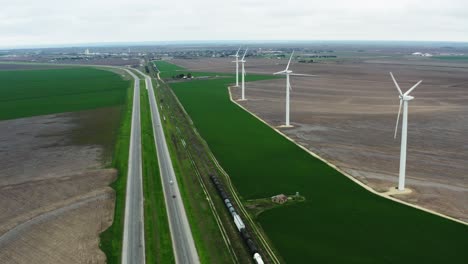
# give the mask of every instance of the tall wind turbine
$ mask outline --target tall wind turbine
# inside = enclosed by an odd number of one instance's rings
[[[230,55],[236,58],[237,59],[234,61],[232,61],[236,63],[236,87],[240,86],[239,85],[239,57],[240,57],[239,54],[241,48],[240,46],[235,55]]]
[[[395,130],[394,138],[396,138],[399,121],[400,116],[402,107],[403,105],[403,115],[401,139],[400,167],[399,171],[399,175],[398,190],[402,192],[405,188],[405,181],[406,163],[407,141],[407,133],[408,111],[408,102],[415,98],[409,95],[422,81],[421,80],[413,86],[406,92],[402,93],[401,89],[393,75],[391,71],[390,73],[391,77],[399,93],[400,102],[398,115],[397,118]]]
[[[289,61],[285,70],[278,72],[274,73],[274,75],[286,75],[286,110],[285,127],[291,127],[290,124],[290,91],[292,90],[290,82],[290,76],[308,76],[313,77],[316,75],[300,74],[293,74],[293,71],[289,70],[289,68],[294,52],[295,51],[293,51],[290,57]]]
[[[242,95],[241,100],[246,100],[245,97],[245,61],[245,57],[248,50],[248,48],[247,48],[244,53],[242,59],[240,61],[242,64]]]

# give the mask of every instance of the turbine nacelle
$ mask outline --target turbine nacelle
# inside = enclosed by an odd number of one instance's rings
[[[246,53],[247,55],[248,48],[247,48],[244,53],[241,60],[240,61],[240,62],[245,63],[246,62],[245,59]]]
[[[405,95],[399,95],[400,100],[407,101],[413,100],[414,98],[413,96]]]
[[[395,78],[392,72],[390,72],[391,77],[398,91],[400,100],[399,107],[395,129],[394,138],[396,138],[398,126],[399,124],[400,115],[402,111],[401,111],[403,106],[403,102],[407,102],[412,100],[415,98],[414,97],[409,95],[415,88],[421,84],[422,80],[421,80],[414,85],[404,93],[402,92],[400,87]]]
[[[239,52],[241,48],[240,46],[235,55],[231,55],[229,56],[239,58],[240,56],[239,57]]]

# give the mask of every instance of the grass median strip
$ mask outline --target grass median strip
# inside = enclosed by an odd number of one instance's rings
[[[141,89],[141,113],[143,174],[144,203],[145,217],[145,231],[146,263],[175,263],[174,253],[173,253],[171,237],[161,181],[152,125],[148,94],[147,89]],[[141,81],[141,87],[145,86],[144,81]]]

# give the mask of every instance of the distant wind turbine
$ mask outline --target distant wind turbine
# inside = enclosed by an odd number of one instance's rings
[[[290,76],[304,76],[313,77],[316,75],[300,74],[294,74],[293,71],[289,70],[289,68],[294,52],[295,51],[293,51],[290,57],[289,61],[285,70],[278,72],[274,73],[274,75],[286,75],[286,112],[285,127],[290,127],[290,91],[292,90],[290,82]]]
[[[400,102],[399,106],[399,110],[396,123],[394,138],[396,138],[397,132],[402,106],[403,104],[403,119],[402,123],[401,144],[400,162],[399,177],[398,190],[402,192],[405,188],[405,181],[406,163],[407,141],[407,133],[408,111],[408,102],[415,98],[409,95],[422,81],[421,80],[413,86],[406,92],[402,93],[401,89],[393,75],[391,71],[390,73],[391,77],[399,93]]]
[[[241,48],[240,46],[235,55],[230,55],[236,58],[237,59],[234,61],[232,61],[236,63],[236,87],[240,86],[239,85],[239,57],[240,57],[239,54]]]
[[[242,64],[242,95],[241,100],[246,100],[245,97],[245,61],[245,57],[248,50],[248,47],[245,51],[243,56],[241,60],[240,61]]]

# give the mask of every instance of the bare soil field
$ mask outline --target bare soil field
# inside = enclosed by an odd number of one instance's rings
[[[112,222],[115,196],[114,192],[108,185],[118,176],[114,169],[102,169],[109,163],[112,144],[112,131],[117,131],[118,119],[101,117],[119,116],[120,106],[79,112],[58,114],[10,120],[0,122],[0,263],[105,263],[105,256],[99,249],[99,233],[106,229]]]
[[[422,78],[423,84],[411,93],[416,99],[409,103],[407,179],[407,187],[414,191],[410,194],[397,196],[399,198],[468,222],[468,145],[466,137],[468,133],[468,64],[449,65],[445,62],[439,63],[426,60],[415,63],[388,61],[324,63],[303,64],[294,62],[290,69],[298,73],[317,74],[315,78],[292,77],[291,110],[291,120],[294,128],[280,128],[283,132],[295,141],[333,163],[361,181],[379,191],[384,192],[397,184],[398,177],[400,144],[399,135],[395,141],[393,136],[398,108],[398,93],[392,82],[388,72],[392,70],[404,91]],[[248,83],[246,87],[246,96],[248,100],[240,103],[245,107],[273,126],[279,126],[284,123],[285,105],[285,79]],[[173,60],[172,62],[192,70],[227,72],[234,72],[234,64],[227,59]],[[246,68],[248,82],[248,73],[272,73],[284,69],[286,62],[268,59],[247,59]],[[235,99],[240,97],[240,89],[233,87],[232,92]]]

